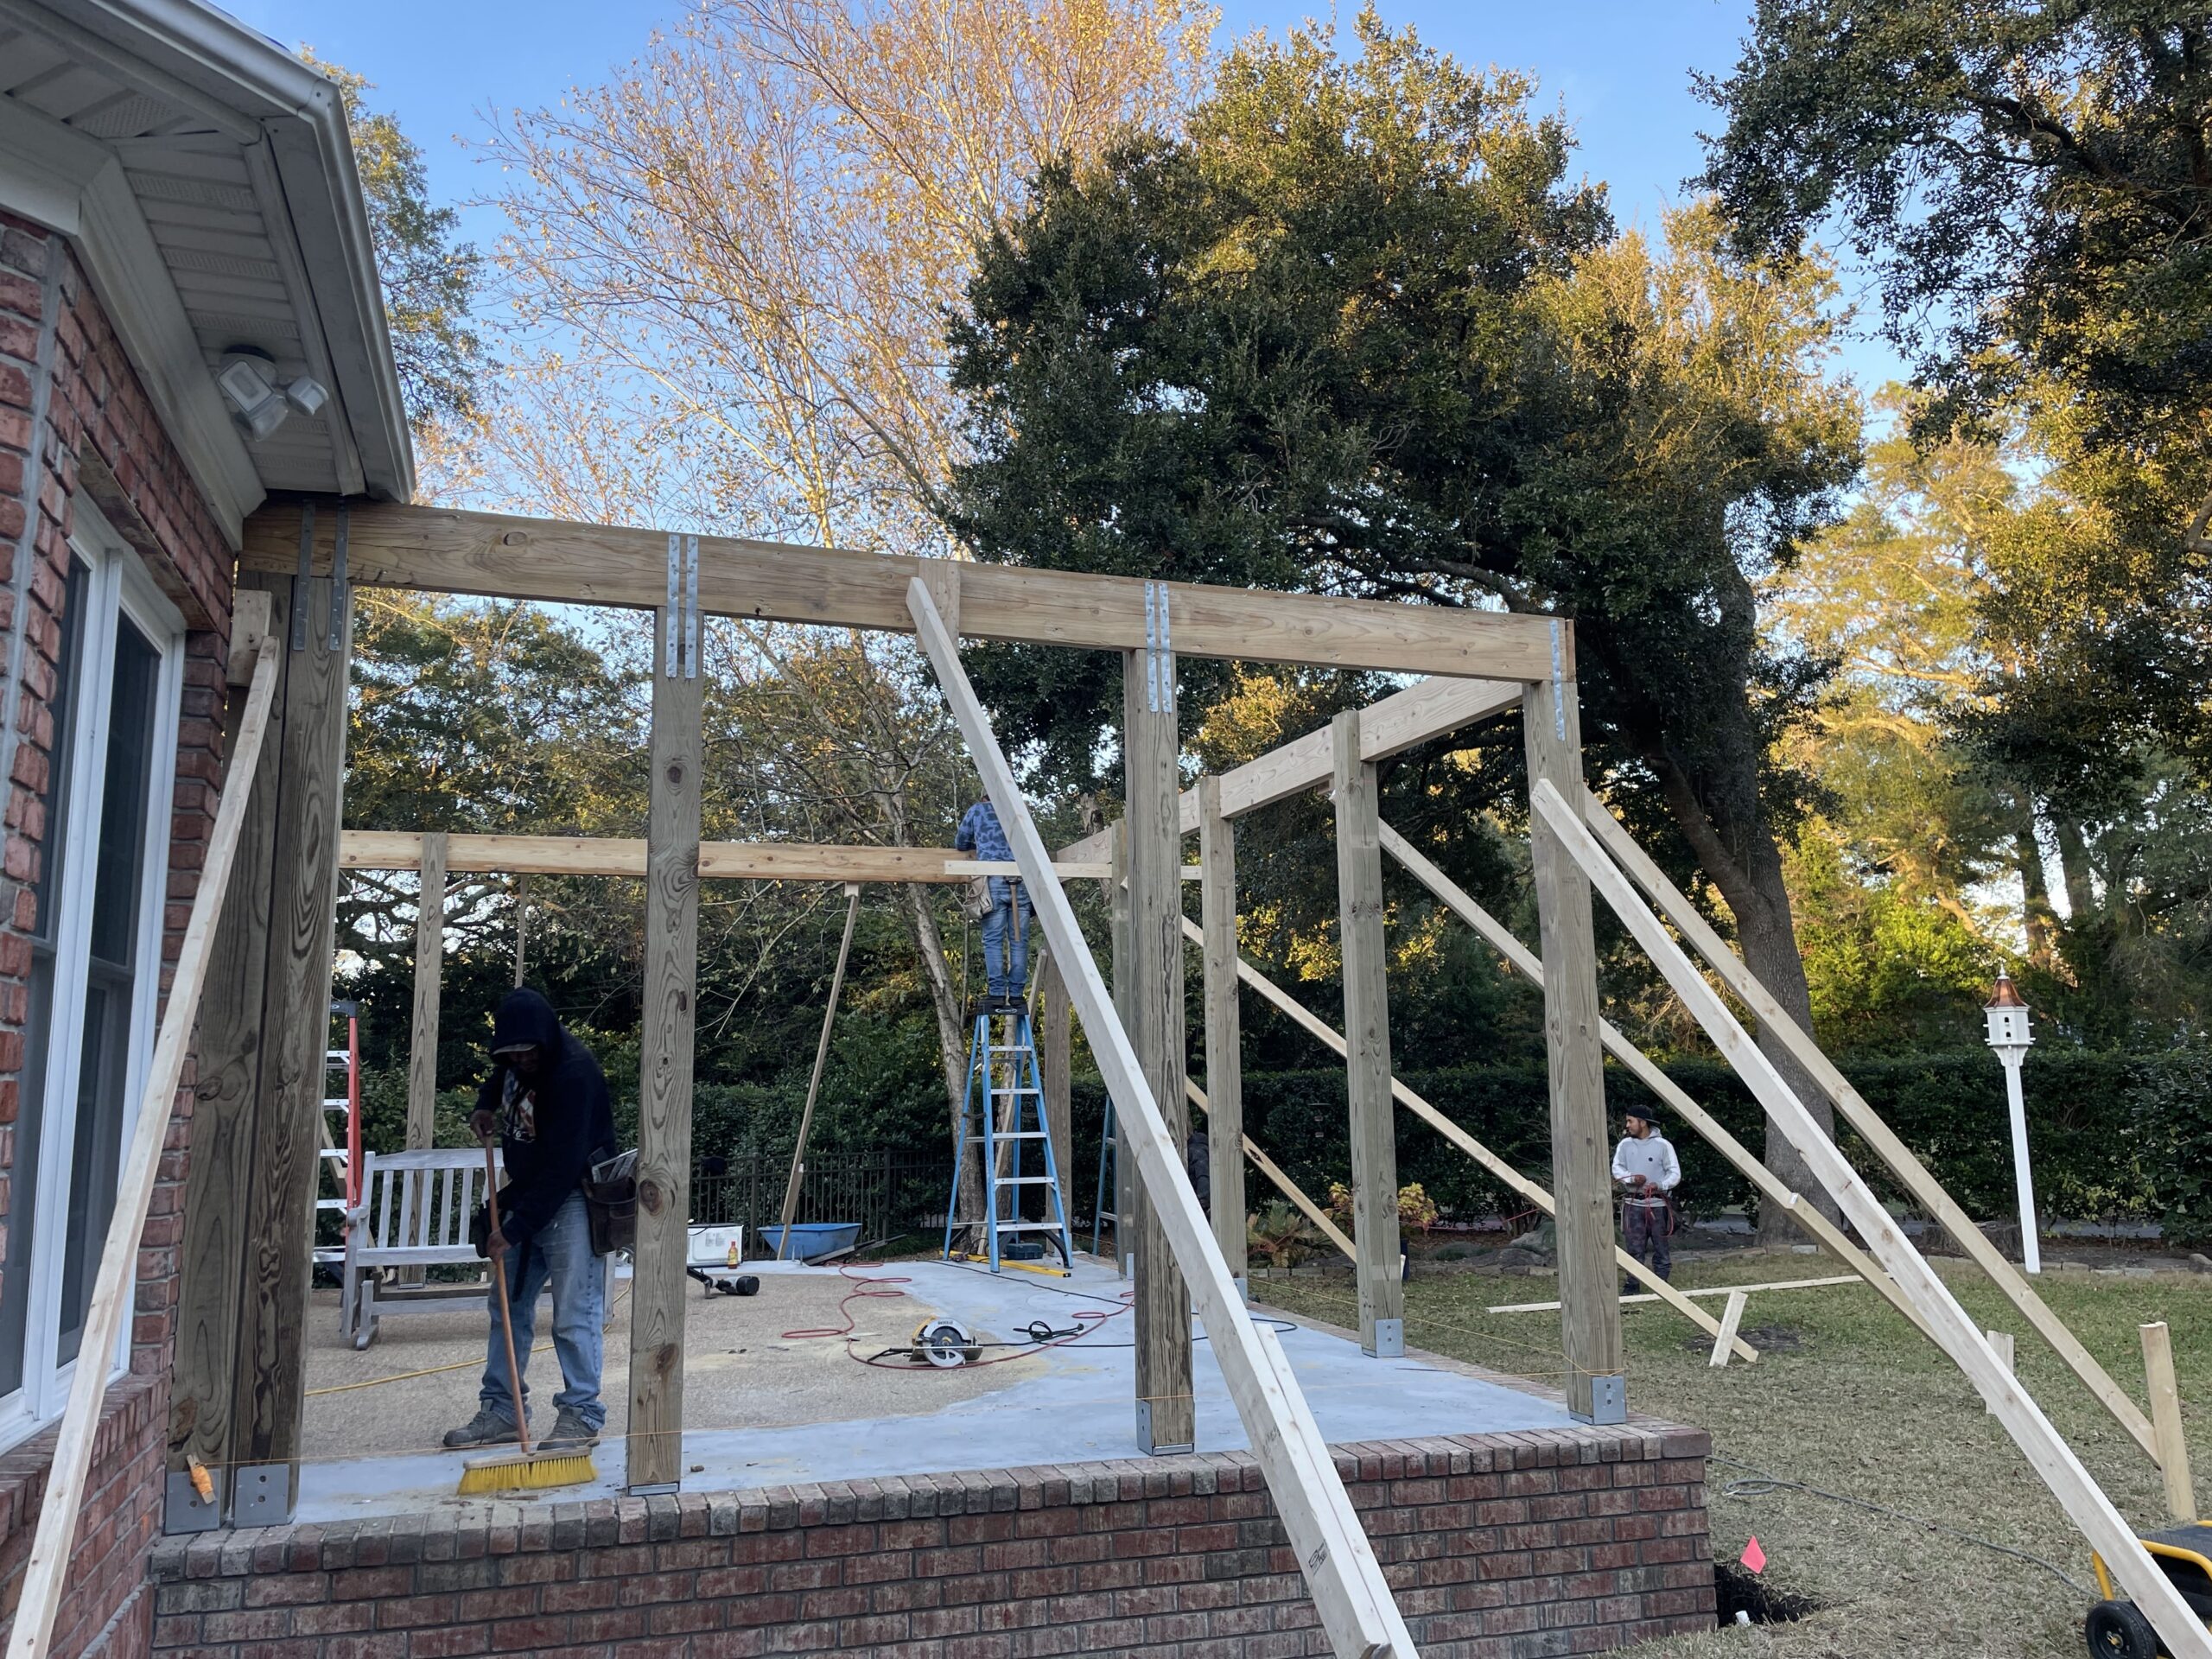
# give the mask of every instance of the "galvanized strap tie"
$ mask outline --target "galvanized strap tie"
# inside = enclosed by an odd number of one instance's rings
[[[698,537],[671,532],[668,534],[667,601],[665,607],[664,674],[669,677],[697,678],[699,650],[698,585]]]

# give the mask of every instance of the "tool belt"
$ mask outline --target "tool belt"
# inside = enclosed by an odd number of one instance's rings
[[[636,1176],[638,1152],[633,1148],[594,1165],[581,1185],[585,1199],[593,1250],[598,1256],[635,1248],[638,1189]]]

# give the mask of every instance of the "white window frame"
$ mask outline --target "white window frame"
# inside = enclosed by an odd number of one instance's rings
[[[75,499],[70,556],[88,572],[69,754],[54,756],[47,799],[64,803],[68,823],[48,822],[45,844],[71,847],[54,898],[53,997],[45,1030],[46,1059],[41,1100],[21,1102],[21,1109],[41,1113],[37,1169],[10,1173],[14,1190],[37,1192],[27,1275],[22,1385],[0,1400],[0,1451],[61,1414],[77,1361],[58,1364],[58,1301],[62,1281],[90,957],[93,894],[119,625],[126,618],[159,652],[145,831],[117,1174],[152,1062],[162,966],[186,628],[181,614],[153,582],[141,558],[87,499]],[[127,1319],[109,1361],[113,1376],[127,1369],[131,1329]],[[71,788],[58,787],[64,766],[70,767]]]

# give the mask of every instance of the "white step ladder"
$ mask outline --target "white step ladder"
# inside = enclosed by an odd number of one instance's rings
[[[346,1020],[346,1046],[326,1048],[325,1086],[327,1090],[333,1071],[344,1074],[343,1093],[326,1096],[321,1101],[321,1145],[319,1156],[337,1191],[334,1196],[326,1192],[320,1179],[314,1208],[317,1216],[329,1212],[344,1217],[354,1205],[358,1137],[355,1118],[359,1091],[359,1004],[352,1001],[333,1001],[328,1014]],[[340,1269],[346,1255],[342,1235],[335,1244],[320,1244],[311,1223],[311,1255],[314,1264]]]

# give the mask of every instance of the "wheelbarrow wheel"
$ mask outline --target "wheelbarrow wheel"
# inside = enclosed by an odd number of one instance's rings
[[[2084,1626],[2088,1649],[2092,1659],[2160,1659],[2161,1649],[2150,1622],[2132,1602],[2108,1600],[2098,1603],[2089,1611]]]

